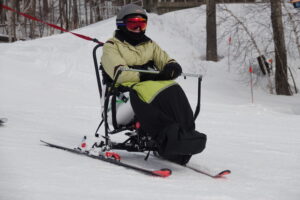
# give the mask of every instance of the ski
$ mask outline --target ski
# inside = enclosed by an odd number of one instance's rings
[[[187,166],[183,166],[194,171],[195,172],[208,176],[212,178],[225,178],[225,176],[231,174],[231,171],[227,169],[215,174],[213,174],[209,172],[207,172],[203,170],[199,169],[186,165]]]
[[[194,171],[195,172],[202,174],[215,179],[220,178],[226,178],[226,174],[227,175],[231,174],[231,171],[229,169],[223,170],[217,173],[208,172],[208,170],[205,170],[197,168],[187,165],[182,165],[165,159],[160,156],[156,153],[154,153],[153,156],[154,157],[159,159],[162,160],[169,162],[171,162],[171,163],[182,167],[187,168]]]
[[[106,152],[105,156],[103,155],[98,155],[98,156],[87,153],[89,152],[84,152],[78,149],[74,149],[58,145],[46,142],[42,140],[40,140],[41,142],[47,146],[63,150],[73,153],[78,154],[92,158],[106,162],[119,166],[125,167],[125,168],[137,171],[138,172],[148,175],[150,175],[160,177],[167,177],[171,175],[172,171],[169,169],[151,170],[140,167],[126,163],[120,161],[120,157],[118,154],[111,152]]]
[[[1,125],[7,122],[9,120],[6,118],[0,118],[0,125]]]

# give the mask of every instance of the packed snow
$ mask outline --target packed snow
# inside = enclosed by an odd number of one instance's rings
[[[92,137],[100,120],[101,109],[92,57],[92,50],[95,44],[78,38],[68,33],[25,42],[21,41],[9,44],[0,44],[0,117],[8,117],[8,122],[0,127],[0,200],[42,200],[118,199],[126,200],[137,199],[165,199],[180,200],[184,199],[219,200],[298,200],[300,196],[300,110],[300,97],[298,93],[292,96],[279,96],[268,94],[268,90],[256,84],[254,88],[254,100],[252,104],[249,79],[250,75],[240,71],[247,71],[248,63],[242,65],[235,60],[231,60],[231,71],[228,70],[228,47],[226,42],[220,40],[219,53],[223,58],[218,62],[208,62],[204,60],[206,43],[205,20],[205,6],[161,15],[150,14],[147,34],[182,65],[184,72],[203,74],[201,105],[201,111],[196,123],[198,131],[206,133],[208,138],[207,147],[203,153],[193,156],[189,165],[214,172],[229,168],[233,173],[224,179],[214,179],[194,172],[188,169],[150,156],[149,161],[144,161],[145,154],[139,153],[119,152],[124,161],[151,169],[168,168],[173,169],[173,174],[167,178],[160,178],[148,176],[107,163],[47,147],[41,144],[40,139],[76,148],[83,136]],[[105,41],[111,37],[115,28],[115,17],[75,31]],[[193,78],[179,78],[178,81],[184,89],[194,109],[196,105],[197,95],[197,80]],[[293,69],[297,85],[300,86],[298,63]],[[241,12],[245,8],[241,5],[232,5],[232,9]],[[295,58],[289,58],[291,63],[297,63]],[[116,139],[124,137],[117,134]],[[100,59],[101,49],[98,53]]]

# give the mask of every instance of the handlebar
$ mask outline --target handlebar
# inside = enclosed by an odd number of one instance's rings
[[[124,71],[140,72],[143,73],[157,74],[161,73],[158,71],[147,70],[135,69],[131,69],[123,67],[120,67],[119,70]],[[200,74],[183,73],[182,73],[181,74],[180,76],[189,77],[202,78],[202,75]]]

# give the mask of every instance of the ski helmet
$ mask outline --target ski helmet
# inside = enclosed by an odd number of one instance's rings
[[[132,15],[140,15],[146,18],[147,20],[147,15],[145,11],[142,7],[135,4],[130,4],[123,6],[119,12],[118,12],[116,20],[117,26],[122,25],[126,22],[124,20],[127,16]]]

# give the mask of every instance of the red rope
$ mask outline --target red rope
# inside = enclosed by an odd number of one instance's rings
[[[100,44],[104,44],[103,43],[94,38],[94,39],[90,37],[80,34],[69,31],[65,29],[54,24],[48,23],[41,20],[37,18],[32,16],[25,13],[19,12],[9,7],[2,4],[0,4],[0,8],[1,6],[2,8],[19,14],[20,15],[24,16],[26,18],[36,21],[40,22],[56,29],[61,30],[61,31],[70,33],[78,37],[86,40],[95,42]]]

